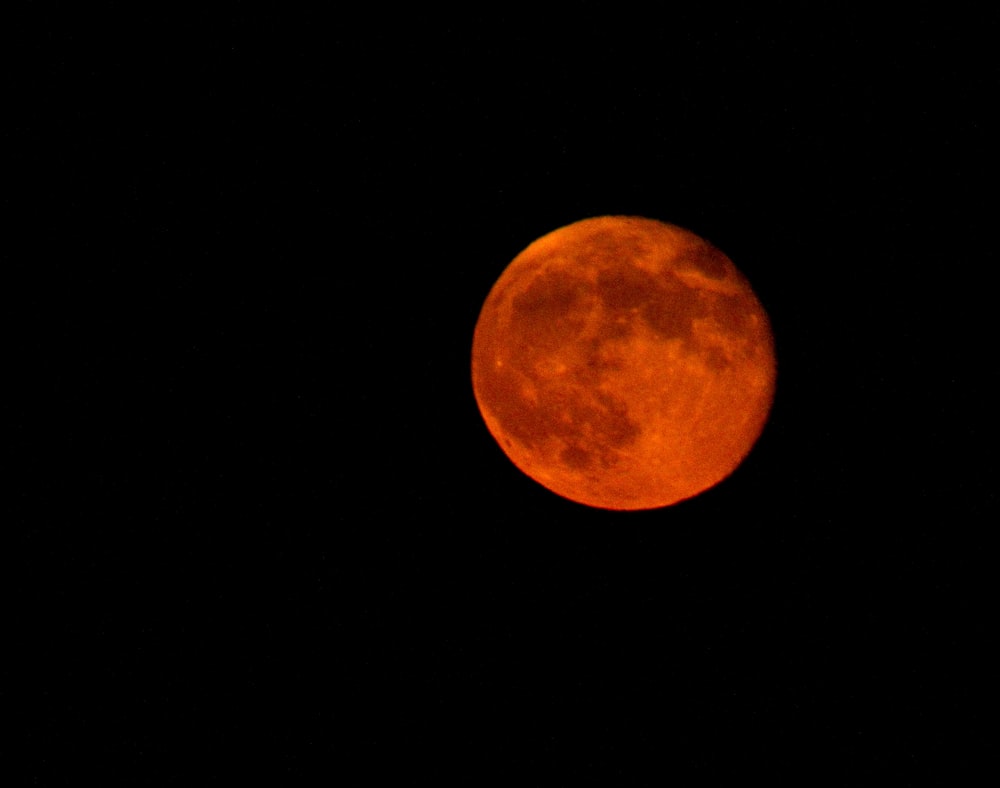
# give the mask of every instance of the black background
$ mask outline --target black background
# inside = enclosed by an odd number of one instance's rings
[[[996,20],[912,14],[886,22],[813,4],[737,14],[579,4],[568,16],[471,11],[258,11],[238,2],[189,15],[101,2],[73,13],[43,11],[9,25],[5,209],[9,223],[6,445],[15,464],[7,497],[6,704],[21,736],[1,745],[39,783],[92,773],[131,784],[218,782],[244,767],[286,782],[580,785],[718,784],[737,775],[781,784],[912,785],[970,771],[986,745],[982,693],[987,541],[996,459],[986,391],[992,389],[993,150],[997,68],[989,53]],[[484,427],[472,394],[468,359],[477,312],[500,271],[530,241],[573,220],[627,213],[677,223],[715,242],[749,278],[772,318],[780,366],[776,402],[762,439],[735,475],[700,497],[660,511],[618,513],[589,509],[552,495],[512,467]]]

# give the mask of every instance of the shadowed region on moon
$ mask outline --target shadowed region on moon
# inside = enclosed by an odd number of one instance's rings
[[[611,509],[636,509],[667,505],[700,492],[729,474],[748,452],[763,426],[773,394],[774,367],[773,348],[766,316],[752,292],[725,255],[689,232],[653,221],[623,217],[604,217],[564,227],[532,244],[513,261],[495,285],[482,310],[473,342],[473,385],[478,404],[491,432],[518,467],[557,493],[580,502]]]
[[[678,269],[693,268],[711,279],[721,280],[727,277],[731,264],[726,256],[710,245],[703,243],[690,249],[679,255],[675,265]]]
[[[567,333],[574,334],[583,329],[589,309],[588,285],[586,281],[553,272],[541,275],[523,292],[513,297],[511,308],[515,318],[512,327],[520,340],[534,344],[564,344],[567,340]]]

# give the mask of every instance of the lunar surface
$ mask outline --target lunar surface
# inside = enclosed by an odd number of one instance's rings
[[[773,341],[767,315],[745,279],[721,251],[685,229],[643,218],[610,216],[584,220],[557,230],[532,243],[510,263],[487,296],[474,332],[471,383],[486,426],[515,466],[556,494],[589,506],[617,510],[652,509],[685,500],[719,483],[741,463],[761,433],[773,400],[776,370]]]

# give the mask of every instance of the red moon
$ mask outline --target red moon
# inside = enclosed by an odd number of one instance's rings
[[[774,343],[767,314],[747,282],[726,255],[703,239],[679,227],[640,217],[604,216],[567,225],[533,242],[510,263],[487,296],[473,334],[472,381],[476,401],[489,431],[516,467],[556,494],[585,505],[612,510],[641,510],[667,506],[701,493],[730,475],[748,454],[764,427],[774,396],[776,373]]]

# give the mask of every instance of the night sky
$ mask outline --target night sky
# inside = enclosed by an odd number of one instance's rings
[[[0,751],[40,785],[93,774],[132,785],[217,783],[246,767],[275,784],[648,785],[731,784],[736,777],[802,785],[962,784],[987,746],[984,700],[988,528],[995,529],[994,326],[995,121],[998,67],[988,56],[997,20],[912,14],[884,24],[843,10],[641,15],[585,2],[570,16],[276,10],[263,14],[237,2],[191,16],[97,2],[84,12],[37,12],[8,29],[17,48],[4,124],[8,233],[5,433],[14,468],[6,497],[5,704],[19,731]],[[715,243],[748,278],[773,321],[779,372],[772,416],[750,457],[720,486],[671,508],[627,514],[590,509],[554,495],[515,469],[484,427],[472,393],[469,356],[477,312],[503,268],[532,240],[572,221],[605,214],[640,215],[680,225]]]

